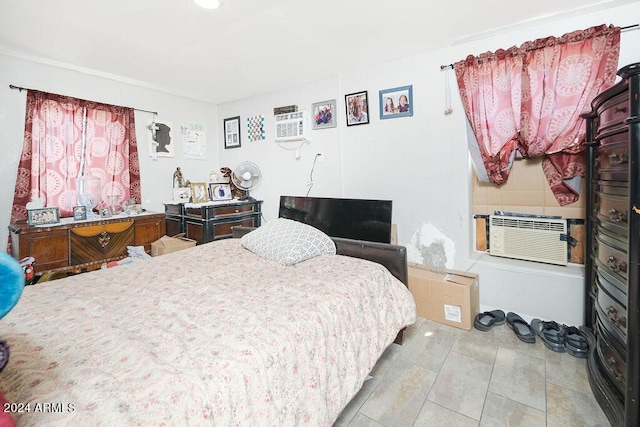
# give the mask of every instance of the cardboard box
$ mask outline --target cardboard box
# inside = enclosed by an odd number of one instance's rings
[[[472,328],[475,317],[479,311],[479,278],[477,274],[426,266],[409,262],[408,275],[409,289],[415,299],[418,316],[441,323],[467,330]]]
[[[184,233],[170,237],[166,235],[155,241],[151,243],[151,255],[156,256],[163,255],[169,253],[174,252],[191,247],[196,246],[196,242],[195,240],[184,237]]]

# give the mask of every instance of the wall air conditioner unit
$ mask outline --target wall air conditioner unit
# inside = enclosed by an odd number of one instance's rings
[[[275,124],[276,128],[275,133],[276,137],[275,138],[276,142],[298,141],[303,140],[308,140],[311,126],[309,112],[304,110],[302,111],[298,111],[275,115]]]
[[[490,236],[489,251],[490,255],[561,265],[567,265],[568,260],[567,221],[559,217],[543,217],[531,215],[501,215],[495,214],[489,216],[489,232]]]

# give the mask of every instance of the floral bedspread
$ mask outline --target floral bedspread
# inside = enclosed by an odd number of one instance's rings
[[[237,239],[229,239],[126,265],[27,287],[16,307],[0,323],[0,336],[10,344],[10,363],[0,375],[0,389],[11,403],[8,408],[20,426],[43,425],[106,425],[271,425],[276,426],[331,425],[360,387],[382,352],[394,339],[399,330],[415,321],[415,302],[406,288],[381,266],[368,261],[328,254],[288,267],[262,259],[241,247]]]

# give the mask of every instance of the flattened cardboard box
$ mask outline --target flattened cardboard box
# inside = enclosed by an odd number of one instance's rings
[[[191,247],[196,246],[196,242],[195,240],[184,237],[184,234],[178,234],[178,235],[171,237],[165,235],[156,241],[151,243],[151,255],[156,256],[163,255],[169,253],[174,252]]]
[[[463,329],[468,330],[472,328],[475,317],[479,311],[479,278],[477,274],[426,266],[409,262],[408,275],[409,289],[415,299],[418,316]]]

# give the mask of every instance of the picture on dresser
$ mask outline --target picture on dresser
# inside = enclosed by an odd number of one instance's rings
[[[51,224],[55,224],[60,222],[59,215],[59,211],[57,207],[46,207],[48,208],[32,209],[28,210],[28,215],[27,222],[29,226],[42,225]]]
[[[208,192],[207,188],[205,183],[190,183],[191,187],[192,203],[205,203],[209,201]]]
[[[87,210],[85,206],[77,206],[73,207],[73,216],[74,220],[86,220],[87,218]]]
[[[183,203],[187,203],[190,201],[191,195],[191,188],[189,187],[181,187],[177,188],[173,188],[173,200],[174,202]]]
[[[229,183],[209,183],[209,188],[210,196],[211,200],[215,201],[220,200],[231,200],[232,196],[231,187]]]

